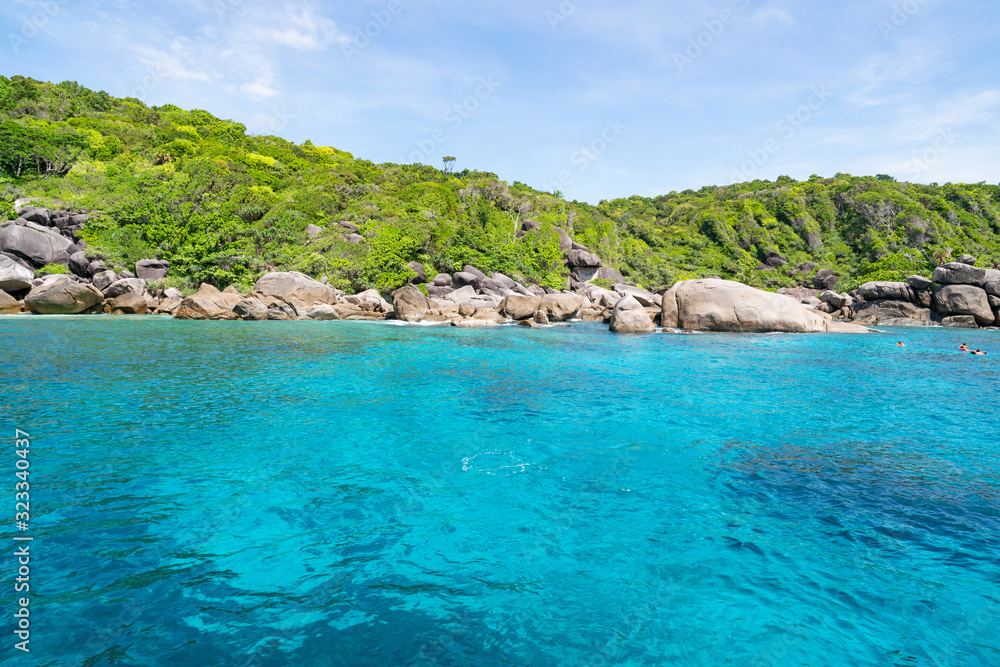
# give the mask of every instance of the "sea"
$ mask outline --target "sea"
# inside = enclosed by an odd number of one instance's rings
[[[7,506],[0,563],[1,665],[240,667],[785,665],[1000,666],[1000,332],[929,328],[892,329],[869,335],[612,334],[601,324],[471,330],[365,322],[186,322],[156,317],[0,317],[0,479]],[[976,357],[957,350],[963,342],[990,354]]]

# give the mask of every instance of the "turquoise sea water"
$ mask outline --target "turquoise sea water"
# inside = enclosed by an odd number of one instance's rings
[[[10,504],[6,553],[13,554],[14,427],[31,433],[32,636],[30,657],[14,650],[12,613],[18,596],[7,583],[1,664],[194,666],[447,665],[1000,665],[1000,419],[1000,333],[910,329],[872,336],[611,336],[601,324],[549,329],[460,330],[341,322],[196,323],[161,319],[0,317],[0,407]],[[962,341],[994,353],[973,358],[955,350]],[[0,556],[2,576],[12,583],[17,563]]]

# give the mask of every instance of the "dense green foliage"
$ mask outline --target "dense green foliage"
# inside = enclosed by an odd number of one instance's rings
[[[567,275],[559,248],[558,226],[633,281],[652,289],[686,278],[715,275],[769,288],[793,285],[809,277],[795,274],[796,266],[810,261],[841,274],[843,288],[878,279],[902,279],[966,252],[978,256],[982,266],[1000,263],[1000,187],[983,184],[922,185],[896,182],[889,177],[815,176],[803,183],[789,178],[675,192],[655,198],[633,197],[592,204],[567,201],[519,183],[507,184],[488,172],[442,170],[422,165],[374,164],[333,148],[293,144],[275,136],[247,136],[244,125],[170,105],[152,108],[135,99],[114,99],[71,82],[56,85],[19,77],[0,78],[0,202],[6,211],[16,197],[41,197],[47,205],[98,212],[84,229],[89,251],[120,267],[154,256],[172,261],[170,282],[187,288],[200,282],[248,287],[265,270],[295,270],[329,277],[332,284],[351,291],[395,288],[414,276],[405,263],[419,260],[429,272],[453,272],[466,263],[554,287],[565,287]],[[768,251],[778,251],[790,262],[779,270],[758,270]],[[354,223],[363,237],[361,244],[346,242],[339,220]],[[516,233],[525,218],[540,221],[541,229],[518,240]],[[305,228],[312,223],[328,230],[310,241]]]

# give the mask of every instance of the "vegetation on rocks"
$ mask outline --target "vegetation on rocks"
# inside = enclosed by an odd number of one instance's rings
[[[376,164],[331,147],[291,143],[278,137],[248,135],[244,126],[200,110],[147,106],[135,98],[117,99],[70,82],[51,84],[17,76],[0,79],[0,212],[12,219],[14,199],[39,196],[39,206],[94,212],[83,231],[88,255],[105,259],[109,267],[128,267],[145,257],[170,260],[171,271],[164,285],[192,289],[200,283],[247,288],[263,273],[276,270],[328,276],[331,286],[354,293],[373,288],[385,292],[407,283],[416,274],[406,263],[420,261],[428,275],[458,272],[465,263],[556,289],[565,288],[569,270],[564,265],[558,228],[633,282],[653,290],[683,279],[715,276],[771,289],[804,283],[820,268],[834,269],[844,290],[871,281],[901,281],[966,253],[978,256],[980,267],[1000,264],[1000,187],[984,184],[921,185],[845,174],[799,182],[788,178],[674,192],[653,198],[635,196],[592,204],[572,202],[487,172],[418,165]],[[788,264],[763,269],[769,253],[779,253]],[[534,231],[521,232],[525,220],[537,221]],[[805,273],[797,268],[810,263],[818,265]],[[310,224],[323,230],[310,236]]]

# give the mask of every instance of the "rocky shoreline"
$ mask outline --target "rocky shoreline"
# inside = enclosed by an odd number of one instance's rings
[[[271,272],[260,278],[249,293],[203,284],[195,294],[186,297],[178,290],[151,287],[169,274],[169,262],[157,259],[139,260],[133,270],[113,271],[101,259],[88,259],[80,234],[87,214],[35,208],[18,201],[20,218],[0,224],[0,314],[162,314],[182,320],[386,320],[482,329],[510,323],[534,328],[565,321],[601,321],[616,333],[652,333],[658,329],[737,332],[864,333],[872,330],[860,325],[931,325],[983,327],[1000,325],[1000,271],[976,268],[974,257],[939,267],[931,279],[913,275],[906,283],[868,283],[847,295],[827,289],[794,288],[772,293],[721,279],[687,280],[655,293],[630,284],[602,260],[559,230],[565,262],[571,272],[568,289],[560,291],[527,284],[498,272],[487,274],[468,264],[453,275],[441,273],[430,280],[418,262],[409,265],[417,275],[411,283],[386,296],[372,289],[353,296],[298,272]],[[833,287],[838,279],[830,271],[814,278],[813,287]],[[70,271],[35,278],[35,270],[57,263]],[[534,223],[526,220],[520,234],[532,233]],[[610,289],[594,284],[595,279],[614,286]]]

